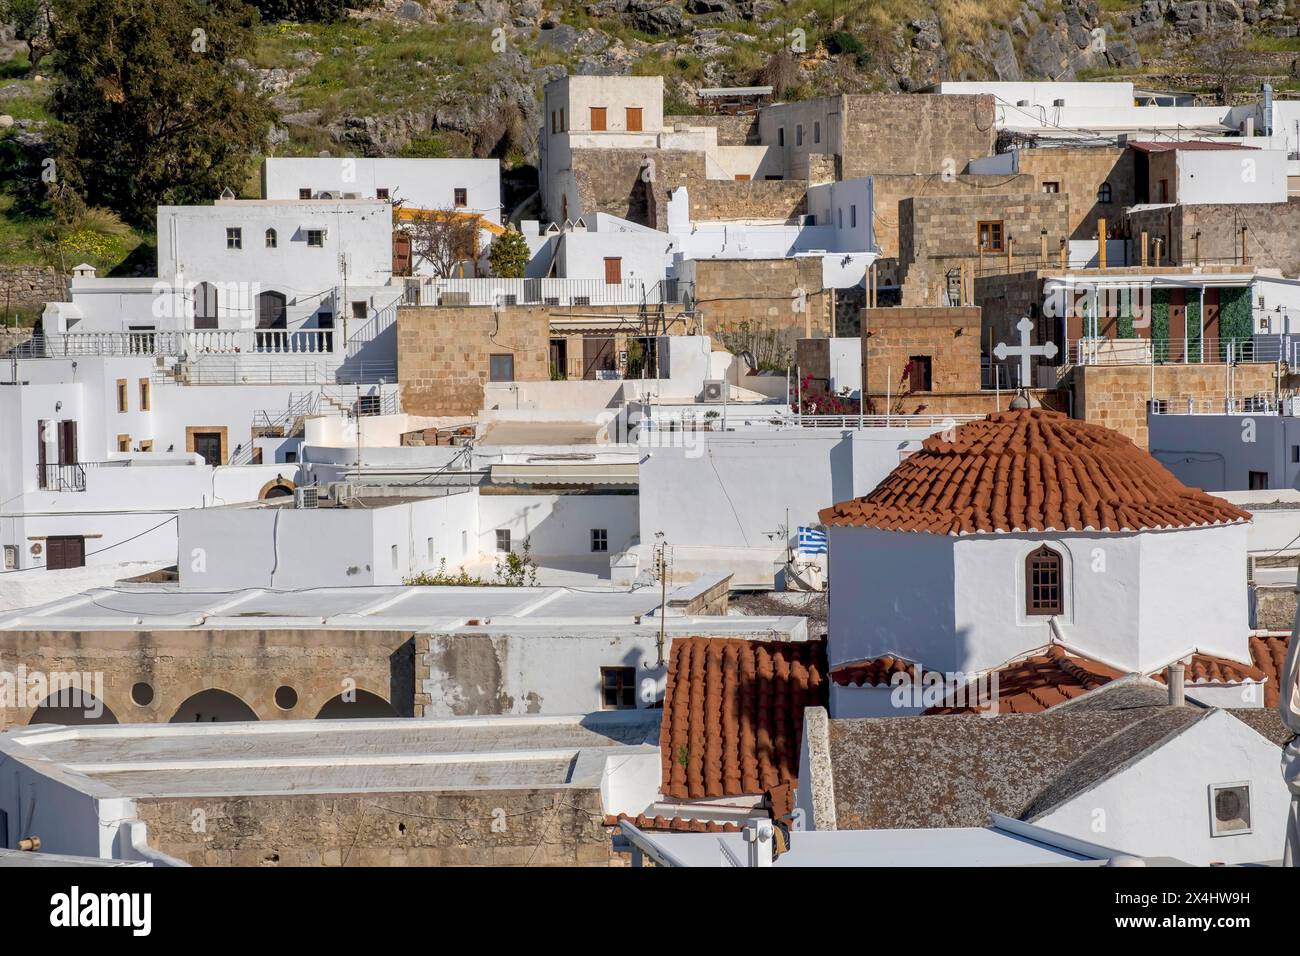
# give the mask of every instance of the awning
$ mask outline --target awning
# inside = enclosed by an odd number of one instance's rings
[[[495,464],[491,466],[491,479],[493,483],[506,484],[633,486],[639,485],[639,467],[637,463],[599,463],[561,462],[556,461],[531,464]]]

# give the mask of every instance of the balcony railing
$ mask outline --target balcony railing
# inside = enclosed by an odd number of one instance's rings
[[[38,487],[43,490],[62,492],[84,492],[86,487],[86,466],[82,462],[72,464],[52,464],[38,465]]]
[[[240,330],[166,330],[152,331],[51,333],[35,337],[15,350],[18,358],[60,358],[84,356],[185,356],[194,357],[210,354],[258,354],[333,355],[337,338],[334,330],[314,329],[294,331],[244,329]]]
[[[1281,336],[1187,339],[1158,339],[1136,338],[1126,339],[1087,338],[1073,342],[1070,358],[1079,365],[1221,364],[1273,362],[1289,359],[1291,350]]]
[[[448,279],[422,278],[408,280],[405,304],[448,307],[459,306],[490,306],[535,305],[573,307],[604,305],[654,306],[682,301],[676,280],[650,281],[628,280],[612,283],[595,280],[573,279],[508,279],[486,278]]]
[[[1284,407],[1274,395],[1262,394],[1232,397],[1224,399],[1158,398],[1151,400],[1149,408],[1153,415],[1281,415]]]

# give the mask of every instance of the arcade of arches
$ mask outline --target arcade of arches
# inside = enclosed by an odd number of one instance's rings
[[[280,630],[195,629],[180,631],[102,631],[77,633],[25,631],[0,633],[0,670],[103,675],[98,697],[76,691],[26,707],[0,710],[0,728],[33,723],[81,724],[403,717],[416,716],[414,640],[410,632],[393,631],[284,629]]]

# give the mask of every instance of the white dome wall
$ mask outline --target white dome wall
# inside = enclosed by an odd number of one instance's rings
[[[1162,532],[1148,532],[1140,535],[1142,550],[1141,638],[1139,668],[1144,672],[1159,668],[1194,649],[1210,655],[1250,661],[1248,641],[1249,616],[1246,572],[1248,524],[1240,524]]]
[[[932,668],[949,669],[955,620],[952,538],[942,535],[888,532],[870,528],[829,526],[829,570],[828,655],[831,668],[843,663],[890,654],[922,661]]]
[[[986,670],[1053,642],[1049,618],[1025,613],[1025,558],[1044,543],[1063,555],[1064,612],[1056,621],[1065,644],[1126,669],[1135,665],[1139,646],[1141,549],[1138,534],[1066,534],[1058,535],[1013,534],[959,537],[955,544],[956,600],[956,624],[960,641],[958,670]]]

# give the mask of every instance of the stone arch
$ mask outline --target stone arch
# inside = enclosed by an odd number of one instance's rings
[[[191,695],[183,701],[169,721],[173,723],[248,721],[255,721],[260,718],[249,705],[236,695],[218,688],[209,688]]]
[[[56,691],[45,698],[33,712],[29,724],[94,725],[107,725],[118,724],[119,720],[110,708],[93,694],[76,689]]]
[[[259,499],[264,499],[287,496],[292,496],[297,485],[291,480],[277,475],[277,477],[263,485],[258,494]]]
[[[379,695],[358,688],[354,692],[355,700],[346,703],[342,693],[325,702],[316,715],[316,719],[372,719],[395,718],[400,716],[391,703]]]

